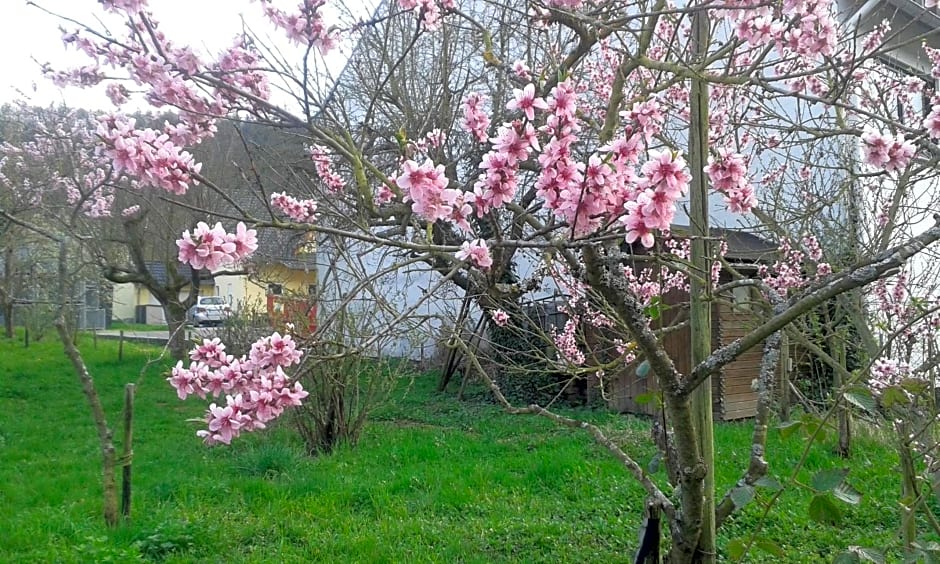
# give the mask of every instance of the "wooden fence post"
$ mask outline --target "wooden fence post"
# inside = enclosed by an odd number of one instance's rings
[[[133,436],[133,412],[135,389],[135,384],[131,383],[125,385],[124,419],[123,440],[122,467],[122,484],[121,507],[122,514],[124,518],[130,517],[131,495],[131,481],[133,450],[132,446]]]
[[[119,337],[119,341],[118,360],[121,361],[123,360],[123,356],[124,334],[124,330],[120,330]]]

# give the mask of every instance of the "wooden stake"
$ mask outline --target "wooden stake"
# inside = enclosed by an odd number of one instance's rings
[[[122,516],[126,519],[130,517],[131,495],[131,482],[133,450],[132,445],[133,435],[132,431],[133,427],[133,415],[135,388],[135,384],[131,383],[125,385],[124,419],[122,464],[122,484],[121,507]]]

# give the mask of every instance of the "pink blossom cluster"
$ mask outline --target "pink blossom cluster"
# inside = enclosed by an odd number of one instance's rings
[[[193,175],[199,173],[202,165],[195,162],[191,154],[174,144],[165,133],[158,132],[150,128],[140,129],[135,128],[135,119],[111,115],[100,118],[97,133],[101,141],[98,151],[102,155],[111,159],[116,173],[126,173],[136,178],[142,185],[160,188],[175,194],[185,194],[190,184],[198,184]]]
[[[647,144],[657,134],[661,132],[665,119],[659,100],[653,99],[647,101],[635,103],[629,111],[621,112],[622,117],[633,124],[633,129],[642,134]]]
[[[517,172],[520,163],[527,159],[532,149],[539,146],[535,130],[531,124],[517,120],[511,123],[505,123],[499,129],[496,137],[490,140],[492,144],[490,151],[481,160],[480,168],[483,170],[474,186],[474,199],[478,216],[482,217],[492,209],[497,209],[514,199],[518,185]]]
[[[490,124],[490,119],[484,108],[486,100],[482,94],[476,93],[471,93],[465,100],[463,104],[463,117],[462,124],[463,128],[474,136],[478,141],[483,142],[487,141],[489,137],[488,131]]]
[[[265,428],[266,424],[280,416],[288,406],[299,406],[308,395],[299,382],[292,382],[283,370],[298,363],[302,355],[291,336],[276,333],[258,340],[252,345],[250,353],[237,359],[225,353],[225,346],[218,338],[206,339],[190,352],[191,363],[187,369],[180,360],[167,380],[183,401],[192,394],[203,399],[210,395],[215,398],[225,395],[225,406],[211,403],[206,414],[207,430],[198,431],[197,436],[202,437],[207,444],[223,443],[228,444],[242,433]]]
[[[441,23],[442,13],[441,9],[450,10],[457,8],[455,0],[440,0],[440,6],[436,0],[399,0],[398,3],[404,10],[420,9],[421,23],[422,27],[427,30],[435,30],[439,28]]]
[[[827,276],[832,273],[831,265],[825,262],[819,262],[822,258],[822,250],[815,236],[807,234],[802,239],[806,252],[794,247],[789,240],[785,238],[781,239],[779,247],[779,259],[770,267],[764,265],[758,266],[758,276],[763,279],[768,286],[774,290],[781,296],[786,296],[789,290],[802,288],[810,281],[804,273],[804,261],[807,257],[816,263],[816,278]]]
[[[109,217],[112,213],[116,177],[105,159],[96,154],[94,132],[97,123],[93,117],[84,117],[73,111],[67,112],[33,109],[21,105],[20,112],[34,120],[31,137],[14,145],[8,142],[0,143],[0,191],[6,189],[12,199],[6,203],[15,209],[25,204],[29,207],[38,207],[48,195],[58,193],[77,211],[91,218]],[[68,155],[69,169],[67,173],[62,172],[62,155]],[[8,173],[14,174],[17,180],[12,183]]]
[[[645,247],[652,247],[654,242],[653,230],[668,230],[674,217],[677,200],[687,192],[691,177],[686,169],[686,164],[683,158],[668,151],[651,151],[649,159],[641,168],[642,176],[639,185],[640,191],[635,200],[625,203],[627,214],[622,221],[626,230],[626,241],[631,244],[638,241]]]
[[[730,211],[737,213],[748,213],[757,203],[753,187],[748,177],[748,165],[744,156],[726,148],[719,148],[717,156],[709,156],[708,164],[704,169],[713,187],[723,194]]]
[[[773,266],[769,268],[765,265],[760,265],[758,269],[758,276],[764,280],[767,284],[781,296],[786,296],[789,290],[803,287],[806,283],[806,279],[802,272],[803,252],[793,248],[788,240],[784,238],[780,241],[779,253],[782,259],[775,262]]]
[[[590,177],[585,177],[585,165],[576,161],[573,152],[573,146],[576,141],[580,126],[576,117],[577,99],[574,82],[569,79],[558,84],[553,88],[546,102],[548,115],[545,124],[539,131],[549,138],[538,158],[541,170],[536,183],[537,196],[543,199],[547,208],[570,225],[574,236],[581,236],[596,230],[601,224],[607,211],[610,189],[620,188],[618,182],[608,182],[613,169],[598,157],[590,160]]]
[[[297,199],[284,193],[276,193],[271,194],[270,200],[272,205],[281,211],[290,218],[296,221],[304,223],[312,223],[316,221],[318,217],[317,211],[318,207],[316,200],[310,199]]]
[[[512,69],[515,76],[522,80],[531,80],[532,76],[530,67],[522,60],[515,60],[512,66]]]
[[[313,45],[323,54],[328,53],[335,46],[338,39],[336,32],[327,27],[319,9],[326,4],[325,0],[302,0],[294,12],[288,13],[273,6],[270,0],[262,0],[264,14],[273,25],[284,32],[289,39],[296,44],[303,46]]]
[[[188,229],[182,233],[182,238],[175,241],[179,249],[178,260],[197,270],[204,268],[215,272],[227,266],[235,264],[251,255],[257,248],[257,232],[253,229],[247,229],[244,223],[239,222],[235,233],[227,233],[219,222],[212,229],[204,222],[199,222],[191,235]]]
[[[147,8],[147,0],[100,0],[101,4],[109,11],[120,11],[132,13],[139,12]]]
[[[269,80],[267,75],[259,70],[261,59],[251,46],[243,40],[239,40],[231,47],[222,53],[213,69],[214,73],[222,77],[225,83],[234,87],[247,95],[240,94],[228,88],[216,88],[215,93],[217,99],[224,101],[224,105],[216,101],[209,113],[213,115],[222,115],[229,108],[236,108],[247,103],[248,107],[255,107],[250,97],[266,100],[270,97],[271,91]],[[192,113],[195,109],[187,105],[180,105]]]
[[[867,164],[889,172],[902,170],[909,164],[915,153],[915,146],[904,138],[904,135],[900,133],[896,135],[883,134],[871,127],[866,127],[861,137],[861,147],[863,160]]]
[[[455,253],[455,258],[462,261],[468,261],[474,266],[485,271],[490,269],[493,263],[488,246],[483,239],[476,239],[472,241],[465,241],[462,245],[460,250]]]
[[[878,306],[877,311],[887,319],[895,323],[902,322],[910,317],[913,313],[910,303],[910,297],[908,287],[908,273],[902,269],[894,279],[894,283],[890,290],[885,280],[880,280],[875,283],[875,295]]]
[[[936,139],[940,138],[940,104],[931,105],[931,110],[925,118],[922,125],[931,139]]]
[[[462,190],[447,188],[449,182],[443,165],[435,165],[429,158],[421,165],[412,160],[403,161],[401,173],[396,179],[396,183],[412,202],[412,211],[430,222],[441,220],[455,222],[466,231],[470,231],[467,219],[473,211],[468,201],[472,195],[465,195]]]
[[[336,194],[342,192],[346,184],[344,179],[337,173],[333,170],[332,161],[326,147],[319,145],[313,145],[310,149],[310,156],[314,163],[318,175],[327,187],[330,193]]]
[[[877,393],[881,393],[887,388],[898,384],[903,379],[908,376],[910,369],[907,364],[896,359],[888,358],[879,358],[874,361],[869,372],[871,376],[868,382],[872,390]]]
[[[500,309],[494,309],[489,312],[490,317],[497,326],[502,327],[507,327],[510,317],[504,310]]]
[[[580,366],[584,364],[586,359],[584,353],[580,348],[577,341],[576,332],[578,325],[576,319],[570,318],[566,322],[563,330],[559,332],[553,327],[551,333],[554,344],[562,359],[575,366]]]
[[[838,28],[833,3],[809,0],[784,0],[782,10],[776,15],[765,3],[734,2],[730,5],[740,4],[743,9],[729,9],[724,11],[724,15],[735,27],[736,36],[753,47],[758,48],[774,44],[782,59],[804,60],[833,55],[838,41]]]

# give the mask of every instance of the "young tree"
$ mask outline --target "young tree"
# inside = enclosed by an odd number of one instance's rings
[[[662,437],[674,489],[663,490],[636,461],[592,425],[558,416],[538,405],[510,409],[589,429],[648,490],[650,513],[664,512],[672,540],[670,561],[714,561],[714,529],[744,504],[767,469],[764,452],[781,331],[817,307],[891,274],[940,237],[938,225],[868,248],[837,272],[820,258],[781,251],[779,261],[761,277],[743,278],[731,284],[760,289],[767,313],[746,336],[713,351],[703,350],[692,370],[680,374],[650,323],[656,287],[641,285],[629,262],[630,245],[643,246],[693,284],[692,309],[701,303],[716,280],[709,265],[716,259],[701,199],[692,206],[694,256],[659,251],[693,178],[699,192],[707,183],[732,212],[767,217],[753,179],[808,168],[838,178],[858,177],[854,169],[809,156],[827,141],[862,150],[866,178],[884,180],[881,188],[894,194],[917,192],[936,175],[939,105],[926,118],[904,123],[852,88],[873,78],[866,64],[889,52],[897,42],[880,30],[860,37],[858,28],[842,26],[834,2],[807,1],[668,4],[664,1],[587,3],[565,0],[494,6],[482,1],[418,0],[385,5],[370,21],[344,27],[327,21],[321,2],[305,1],[292,13],[262,1],[261,12],[295,47],[282,49],[242,31],[233,47],[213,57],[166,38],[144,0],[104,0],[104,9],[127,24],[121,35],[72,22],[64,41],[93,60],[80,70],[49,72],[62,83],[104,83],[116,106],[124,102],[131,86],[156,105],[176,107],[180,120],[160,130],[141,128],[117,114],[100,122],[100,154],[110,157],[116,172],[137,179],[141,186],[181,193],[196,182],[223,195],[226,188],[201,174],[184,149],[212,137],[218,118],[243,119],[287,130],[310,143],[321,195],[265,193],[275,219],[248,212],[237,218],[256,226],[319,232],[402,250],[466,291],[498,322],[512,322],[496,311],[552,276],[568,293],[578,322],[621,332],[620,356],[609,362],[586,348],[574,320],[554,337],[560,366],[576,375],[608,370],[639,355],[658,382],[670,431]],[[707,420],[695,416],[691,398],[716,371],[761,342],[764,349],[752,451],[739,483],[714,504]],[[370,81],[323,96],[312,70],[318,55],[359,30],[371,54],[353,68]],[[197,268],[219,269],[247,254],[239,236],[202,228],[180,240],[180,258]],[[236,401],[217,414],[211,425],[229,424],[244,406]],[[525,261],[534,274],[518,284],[506,283],[507,273]],[[342,223],[316,221],[321,205],[344,211]],[[934,210],[922,209],[910,224],[925,222]]]

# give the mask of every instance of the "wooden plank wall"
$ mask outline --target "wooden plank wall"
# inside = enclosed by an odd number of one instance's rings
[[[724,390],[722,420],[731,420],[752,417],[756,414],[757,394],[752,388],[754,380],[758,377],[763,347],[763,341],[741,355],[734,361],[724,367],[722,377]],[[726,345],[743,336],[755,322],[754,315],[747,311],[735,311],[730,304],[720,303],[717,307],[721,320],[721,346]]]

